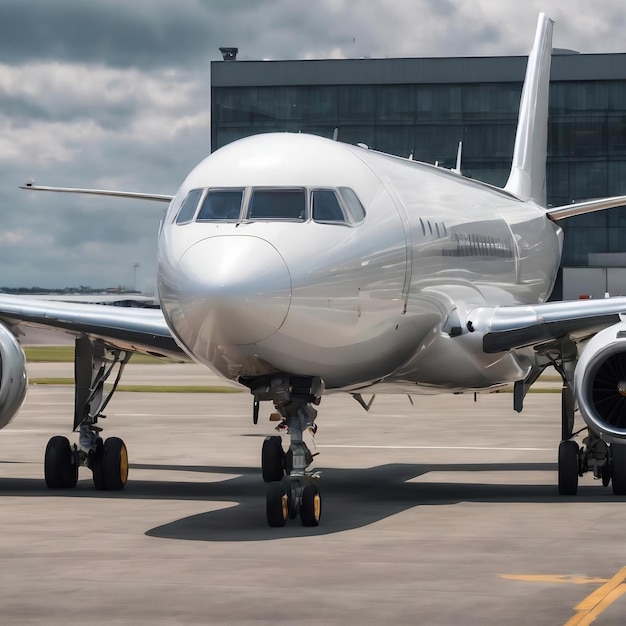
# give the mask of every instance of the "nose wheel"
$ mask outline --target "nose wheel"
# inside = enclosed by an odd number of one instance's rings
[[[285,453],[282,446],[282,436],[270,436],[265,438],[262,448],[262,474],[264,482],[269,483],[282,480],[285,470]]]
[[[283,527],[288,518],[295,519],[299,514],[303,527],[318,527],[321,518],[322,506],[321,494],[316,483],[312,482],[304,483],[304,478],[296,478],[286,482],[271,482],[268,486],[266,498],[266,506],[267,522],[270,527]]]

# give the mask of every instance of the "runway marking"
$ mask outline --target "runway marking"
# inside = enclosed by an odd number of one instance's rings
[[[567,621],[565,626],[586,626],[590,624],[605,610],[624,594],[626,593],[626,567],[625,566],[603,585],[587,596],[584,600],[574,607],[576,614]]]
[[[411,450],[463,450],[486,451],[553,451],[553,448],[519,447],[496,447],[474,446],[417,446],[395,445],[369,445],[317,444],[315,448],[336,448],[359,449],[388,449],[392,450],[396,449],[400,450],[404,449]]]

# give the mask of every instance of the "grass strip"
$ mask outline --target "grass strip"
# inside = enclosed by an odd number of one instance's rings
[[[241,389],[225,386],[180,385],[144,385],[120,384],[116,391],[135,392],[166,393],[242,393]],[[32,378],[29,382],[33,385],[73,385],[75,381],[71,378]]]
[[[28,362],[49,362],[53,363],[64,362],[74,362],[74,346],[70,345],[66,346],[23,346],[24,351]],[[161,364],[167,362],[147,355],[139,354],[134,354],[129,361],[134,364]]]
[[[119,391],[136,392],[151,392],[182,393],[239,393],[243,391],[237,388],[225,386],[174,385],[141,385],[121,384],[117,387]],[[75,381],[71,378],[30,378],[29,383],[35,385],[73,385]],[[528,393],[561,393],[561,387],[531,387]],[[512,393],[514,389],[510,388],[494,392],[492,393]]]

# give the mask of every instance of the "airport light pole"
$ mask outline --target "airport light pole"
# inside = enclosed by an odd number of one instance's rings
[[[137,282],[137,270],[140,266],[141,265],[137,262],[135,262],[133,266],[134,270],[134,276],[133,287],[133,291],[135,291],[138,289],[136,288]]]

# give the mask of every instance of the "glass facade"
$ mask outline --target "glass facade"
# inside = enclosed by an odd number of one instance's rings
[[[377,82],[374,75],[370,83],[354,84],[347,65],[343,84],[337,66],[333,66],[333,84],[323,84],[322,71],[316,74],[317,84],[280,84],[280,62],[268,69],[275,74],[275,84],[249,85],[212,83],[212,150],[251,134],[279,131],[305,132],[330,137],[337,128],[340,141],[365,144],[374,149],[441,165],[450,168],[455,165],[458,142],[463,141],[463,174],[501,187],[505,184],[510,169],[522,82],[517,80],[407,82],[389,83],[389,77]],[[555,206],[604,196],[626,195],[626,75],[598,80],[554,80],[554,69],[550,97],[547,179],[548,204]],[[566,232],[563,259],[564,266],[587,266],[589,252],[626,252],[626,207],[572,218],[562,222]],[[571,55],[565,62],[575,65],[591,55]],[[461,65],[464,59],[449,59]]]

